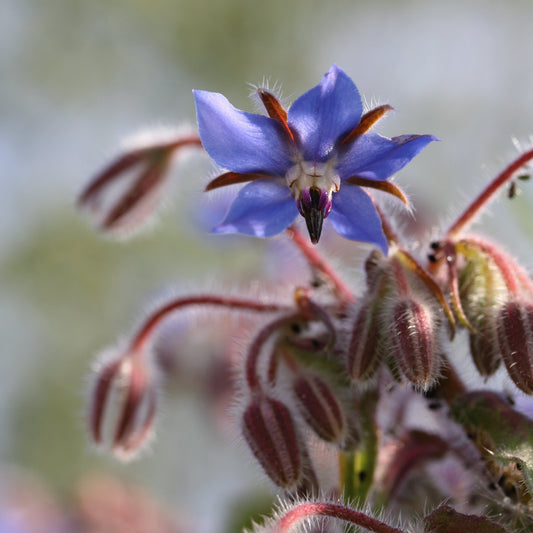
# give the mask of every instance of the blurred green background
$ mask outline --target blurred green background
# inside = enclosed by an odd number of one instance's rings
[[[198,396],[173,392],[164,399],[164,420],[152,453],[126,467],[93,452],[86,442],[83,417],[86,381],[94,354],[129,330],[148,300],[170,284],[193,290],[209,280],[220,284],[253,279],[264,243],[246,238],[224,239],[205,236],[191,223],[190,210],[212,168],[208,161],[194,158],[173,178],[170,203],[155,230],[120,245],[100,238],[73,209],[77,191],[115,152],[121,138],[146,126],[194,124],[193,87],[224,93],[238,107],[255,110],[248,98],[249,84],[278,83],[289,100],[316,84],[334,62],[352,77],[369,104],[390,103],[397,111],[378,128],[383,134],[432,133],[441,138],[400,174],[399,181],[407,190],[427,231],[444,223],[516,153],[512,138],[527,144],[533,131],[533,3],[526,1],[385,1],[119,0],[4,0],[0,5],[0,241],[0,471],[15,466],[33,473],[64,498],[85,472],[104,468],[146,486],[178,515],[185,515],[200,533],[220,532],[231,519],[225,511],[261,479],[251,460],[242,465],[241,448],[212,428],[208,411]],[[527,183],[521,198],[496,203],[480,228],[504,242],[530,268],[531,262],[533,192]]]

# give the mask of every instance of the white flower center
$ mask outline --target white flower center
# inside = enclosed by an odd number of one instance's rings
[[[335,169],[335,159],[333,158],[324,163],[320,163],[311,161],[299,161],[288,170],[285,177],[287,184],[291,191],[291,195],[297,200],[299,199],[303,190],[313,187],[327,191],[330,201],[333,192],[338,192],[340,185],[340,178]]]

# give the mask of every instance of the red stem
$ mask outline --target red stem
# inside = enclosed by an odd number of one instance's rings
[[[322,516],[335,518],[364,528],[369,531],[377,533],[406,533],[403,531],[393,527],[361,512],[349,508],[339,504],[315,502],[301,504],[286,512],[276,523],[272,529],[279,533],[288,533],[293,526],[306,519]]]
[[[478,213],[513,176],[516,172],[533,158],[533,149],[531,149],[521,155],[505,168],[482,192],[467,208],[463,213],[449,229],[446,236],[451,239],[457,238],[460,232],[466,229]]]
[[[130,344],[130,351],[133,353],[142,353],[144,345],[149,339],[155,328],[171,313],[182,308],[193,305],[207,305],[219,307],[223,307],[229,310],[245,310],[255,312],[277,312],[288,308],[277,304],[272,304],[264,303],[254,300],[212,295],[197,295],[174,299],[167,303],[152,313],[143,323],[134,336]]]
[[[293,224],[287,230],[289,236],[306,258],[312,268],[319,270],[327,276],[333,284],[335,292],[342,302],[346,303],[355,301],[355,297],[348,286],[331,266],[310,242],[308,238],[303,235]]]

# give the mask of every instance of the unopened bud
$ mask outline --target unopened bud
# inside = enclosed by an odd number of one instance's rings
[[[394,305],[391,315],[391,322],[389,327],[393,361],[405,377],[415,385],[423,390],[428,390],[434,383],[438,373],[440,360],[436,345],[436,331],[439,320],[434,317],[431,308],[421,303],[411,299],[402,299]]]
[[[293,388],[297,401],[298,408],[304,419],[320,438],[326,441],[340,443],[343,441],[345,432],[345,424],[344,415],[339,401],[327,383],[319,377],[315,375],[300,375],[294,380]]]
[[[174,132],[155,133],[150,138],[135,140],[130,143],[136,146],[128,148],[94,177],[81,193],[78,200],[78,206],[87,212],[98,228],[104,233],[118,237],[124,237],[141,227],[155,211],[160,202],[162,186],[169,174],[169,168],[173,155],[184,147],[193,146],[202,147],[197,134],[181,134]]]
[[[300,447],[294,422],[289,409],[281,402],[270,397],[260,395],[251,402],[244,412],[242,420],[242,428],[243,434],[254,455],[270,479],[278,486],[289,489],[296,486],[301,476],[302,469]]]
[[[508,291],[501,271],[495,262],[477,241],[465,240],[461,244],[460,248],[464,255],[464,260],[458,270],[459,296],[464,314],[471,328],[470,337],[470,350],[476,367],[481,375],[487,377],[493,375],[500,365],[501,357],[498,339],[498,332],[497,317],[502,305],[508,299]]]
[[[130,459],[145,445],[152,433],[156,412],[157,389],[153,371],[142,357],[127,355],[105,361],[97,370],[91,393],[89,411],[89,425],[90,435],[94,443],[98,445],[108,445],[114,454],[121,459]]]
[[[532,303],[516,300],[512,300],[503,306],[499,316],[499,324],[498,335],[501,354],[509,375],[515,384],[523,391],[529,394],[533,394],[533,307]]]
[[[469,341],[471,354],[476,367],[479,372],[482,376],[488,377],[494,374],[500,366],[501,360],[501,356],[497,332],[497,325],[495,319],[491,316],[482,321],[479,321],[475,332],[470,332]]]
[[[364,302],[357,315],[353,328],[347,356],[347,365],[350,376],[354,379],[365,381],[372,378],[379,367],[380,359],[378,351],[379,332],[378,321],[379,319],[376,307],[372,302]]]

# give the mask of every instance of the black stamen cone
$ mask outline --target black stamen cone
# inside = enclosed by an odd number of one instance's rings
[[[307,206],[303,201],[301,205],[303,213],[311,241],[313,244],[317,244],[321,234],[324,215],[324,209],[319,209],[319,205],[321,196],[321,191],[317,188],[313,187],[309,189],[310,197],[310,206]]]

